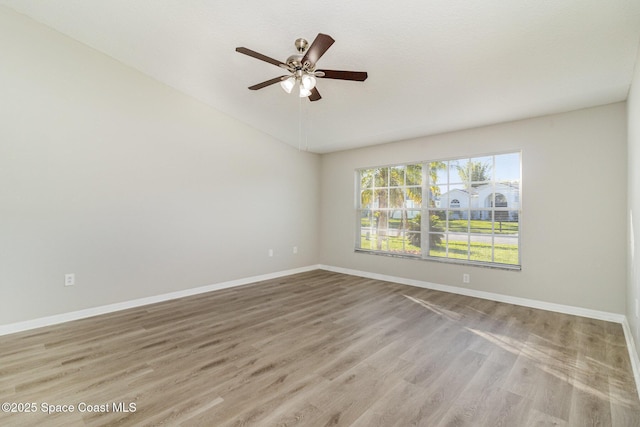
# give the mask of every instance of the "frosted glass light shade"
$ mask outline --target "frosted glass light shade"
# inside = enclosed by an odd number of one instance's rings
[[[281,80],[280,84],[283,89],[286,93],[291,93],[293,88],[295,84],[295,78],[292,76],[282,81]]]
[[[301,83],[299,93],[299,97],[307,97],[311,95],[311,91],[307,89],[306,90],[302,84]]]
[[[301,84],[305,89],[309,91],[315,87],[316,85],[316,79],[314,76],[308,75],[303,75],[301,79]]]

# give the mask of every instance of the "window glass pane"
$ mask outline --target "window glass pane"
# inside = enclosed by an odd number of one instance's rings
[[[515,237],[500,236],[495,238],[494,258],[494,262],[498,263],[515,265],[519,264],[518,249],[518,239]]]
[[[515,182],[500,182],[495,184],[495,193],[496,201],[500,203],[506,203],[506,207],[513,209],[519,208],[519,183]],[[496,205],[496,207],[500,207],[500,205]]]
[[[364,249],[369,250],[373,249],[371,246],[371,238],[369,233],[361,232],[360,235],[360,241],[358,244],[358,248],[360,249]]]
[[[492,228],[493,222],[491,216],[492,215],[491,211],[485,210],[475,210],[471,211],[470,232],[473,233],[491,234],[493,230]]]
[[[449,211],[449,215],[448,228],[449,231],[460,232],[467,232],[469,227],[468,212],[464,211],[465,212],[455,211]]]
[[[468,241],[468,234],[449,233],[447,237],[448,237],[448,257],[456,259],[468,259],[469,246]]]
[[[406,229],[414,231],[421,231],[421,210],[407,210],[406,213],[407,222]]]
[[[429,232],[442,232],[446,231],[446,211],[442,210],[434,210],[429,212]]]
[[[436,257],[447,257],[446,235],[440,233],[428,233],[429,241],[429,256]]]
[[[405,232],[399,232],[392,235],[389,240],[390,244],[390,251],[395,252],[402,252],[402,253],[406,252],[409,243],[404,233]]]
[[[493,247],[492,242],[492,238],[491,234],[486,236],[470,236],[470,260],[474,261],[491,262],[492,260],[492,251]]]
[[[495,216],[494,233],[499,234],[503,234],[508,235],[517,236],[519,232],[518,211],[496,211]]]
[[[429,181],[430,185],[434,185],[445,184],[449,181],[448,174],[448,169],[449,167],[448,162],[430,162],[429,165]]]
[[[447,191],[441,196],[441,206],[445,208],[461,209],[465,210],[469,208],[470,199],[472,198],[469,193],[466,186],[462,184],[455,184],[449,186]]]
[[[404,231],[389,237],[389,247],[391,252],[398,253],[403,253],[413,255],[420,254],[420,237],[419,233],[409,233]]]
[[[359,235],[360,233],[359,247],[363,249],[373,249],[372,245],[371,247],[372,236],[375,232],[373,212],[370,210],[363,210],[359,212],[360,219],[359,224]]]
[[[375,170],[375,176],[374,183],[375,187],[388,187],[389,185],[389,168],[379,168]]]
[[[406,211],[402,210],[389,210],[388,224],[390,229],[400,229],[404,228],[403,225],[405,214],[406,216]]]
[[[371,226],[369,236],[370,240],[370,245],[372,250],[383,250],[383,248],[387,243],[387,238],[388,234],[386,214],[380,211],[376,211],[373,214],[372,228]]]
[[[373,191],[369,189],[361,191],[360,204],[361,207],[370,208],[373,201]]]
[[[405,186],[405,166],[395,166],[390,168],[389,169],[390,177],[389,181],[389,185],[392,187]]]
[[[435,201],[435,207],[445,209],[450,207],[451,205],[451,200],[456,198],[456,195],[451,193],[450,191],[446,191],[446,187],[444,188],[440,188],[441,191],[444,190],[440,195]]]
[[[370,209],[367,209],[360,211],[360,227],[370,227],[374,225],[373,211],[369,210]]]
[[[391,250],[388,237],[387,238],[386,233],[378,236],[377,245],[376,249],[382,251],[388,252]]]
[[[506,209],[502,209],[496,208],[493,213],[493,217],[494,221],[499,222],[505,222],[509,220],[509,213]]]
[[[470,159],[468,166],[468,174],[470,173],[469,177],[471,182],[479,183],[491,181],[493,178],[493,156],[486,156],[482,157],[478,157]]]
[[[389,208],[400,208],[404,207],[405,203],[405,196],[403,190],[400,188],[390,188],[389,191]]]
[[[407,165],[406,170],[406,185],[422,185],[422,167],[421,163],[416,165]]]
[[[502,181],[515,182],[520,180],[520,153],[509,153],[495,156],[495,181]]]
[[[406,207],[411,208],[418,208],[422,206],[422,187],[407,187],[406,190]]]
[[[449,162],[449,179],[450,183],[468,183],[467,169],[469,168],[469,159],[459,159],[457,160],[453,160]]]
[[[416,255],[421,255],[421,233],[415,232],[407,232],[407,239],[408,243],[407,248],[407,252]]]
[[[375,169],[366,169],[368,170],[364,170],[360,171],[360,185],[361,189],[364,189],[373,187],[375,173]]]
[[[382,230],[386,230],[388,227],[388,211],[384,210],[376,210],[374,211],[373,212],[373,224],[372,226],[376,228],[378,231]]]
[[[376,208],[387,208],[388,206],[388,190],[386,189],[376,189],[375,192],[375,197],[373,207]]]
[[[494,204],[493,206],[497,208],[504,208],[508,207],[508,202],[507,198],[503,193],[499,192],[494,192],[493,194],[494,200]]]
[[[375,234],[374,236],[371,230],[363,230],[365,229],[361,230],[360,247],[361,249],[374,250],[375,248]]]
[[[452,227],[452,223],[455,230],[460,231],[467,231],[468,210],[454,210],[452,209],[448,211],[449,227]],[[462,223],[464,228],[459,228],[462,227]]]
[[[429,190],[429,207],[441,208],[442,207],[447,207],[448,203],[448,197],[447,193],[448,187],[445,185],[432,185]],[[444,195],[445,199],[442,199]]]

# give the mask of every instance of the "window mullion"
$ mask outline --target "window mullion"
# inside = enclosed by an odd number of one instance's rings
[[[430,180],[428,163],[421,163],[421,186],[422,200],[420,212],[421,212],[420,227],[420,240],[421,256],[423,259],[428,257],[430,249],[429,227],[430,205],[430,196],[431,192],[430,188],[431,184]]]

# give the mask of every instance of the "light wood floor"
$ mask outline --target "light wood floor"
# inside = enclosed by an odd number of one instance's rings
[[[305,426],[640,426],[640,407],[621,325],[323,271],[314,271],[260,283],[152,305],[12,335],[0,337],[0,402],[36,402],[37,413],[0,413],[0,425],[88,426],[115,425],[254,426],[298,425]],[[49,415],[42,413],[42,404],[75,404],[75,412]],[[78,412],[81,403],[109,406],[110,412],[96,413]],[[135,404],[135,412],[114,412],[113,404]]]

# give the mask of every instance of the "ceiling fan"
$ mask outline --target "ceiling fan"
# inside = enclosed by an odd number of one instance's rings
[[[294,87],[298,84],[300,97],[308,97],[310,101],[316,101],[322,99],[316,87],[316,78],[322,78],[357,81],[363,81],[367,79],[367,72],[363,72],[336,70],[316,69],[316,63],[335,41],[330,35],[319,33],[311,45],[303,38],[299,38],[294,42],[298,53],[290,56],[284,63],[244,47],[237,47],[235,51],[272,64],[287,70],[290,74],[277,77],[249,87],[250,90],[257,90],[279,82],[281,86],[287,93],[291,93]]]

